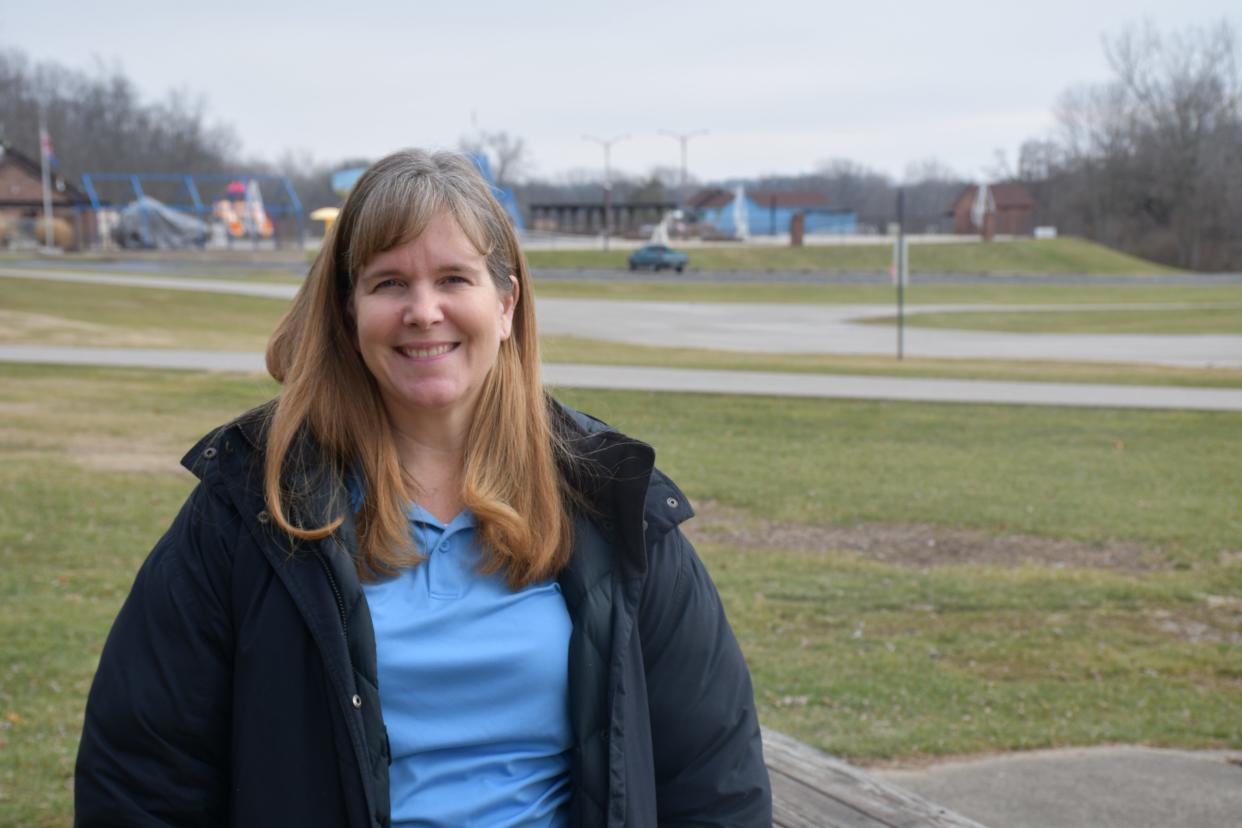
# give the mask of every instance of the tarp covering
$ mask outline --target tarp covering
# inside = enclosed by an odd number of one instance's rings
[[[128,205],[119,212],[117,223],[112,231],[114,240],[122,247],[145,249],[179,249],[204,246],[210,235],[210,228],[208,224],[192,216],[173,209],[153,198],[144,196]]]

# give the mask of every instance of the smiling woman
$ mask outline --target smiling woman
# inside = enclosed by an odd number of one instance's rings
[[[201,482],[141,570],[106,644],[88,703],[75,781],[78,824],[645,826],[659,824],[770,825],[771,800],[749,675],[712,582],[678,525],[693,514],[680,490],[654,467],[653,450],[550,398],[543,390],[530,276],[513,230],[479,173],[459,156],[408,151],[378,161],[355,184],[309,276],[268,344],[268,369],[283,387],[276,400],[207,435],[184,459]]]
[[[459,433],[463,432],[502,342],[508,340],[519,293],[516,278],[509,274],[498,284],[487,272],[487,263],[450,214],[435,216],[416,238],[379,255],[362,271],[354,286],[351,301],[360,355],[376,383],[400,435],[442,426]]]

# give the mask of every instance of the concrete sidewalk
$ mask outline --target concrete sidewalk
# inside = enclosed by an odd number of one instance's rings
[[[811,374],[777,373],[577,364],[545,364],[543,377],[549,385],[561,387],[854,399],[869,399],[964,403],[1223,411],[1242,411],[1242,389],[925,379]],[[29,363],[184,369],[260,373],[266,372],[262,353],[123,348],[88,348],[37,346],[0,346],[0,361]]]
[[[914,792],[984,824],[998,828],[1192,828],[1220,828],[1242,824],[1242,751],[1188,751],[1129,746],[1111,746],[1034,751],[937,764],[923,769],[869,770],[874,776]]]

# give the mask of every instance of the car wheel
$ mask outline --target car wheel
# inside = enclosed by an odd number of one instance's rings
[[[632,272],[637,270],[637,265],[632,262],[630,263],[629,264],[629,270]]]
[[[684,268],[684,265],[676,265],[675,269],[677,273],[682,273]]]

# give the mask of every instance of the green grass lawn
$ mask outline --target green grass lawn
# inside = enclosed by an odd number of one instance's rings
[[[929,328],[1037,333],[1166,334],[1210,334],[1214,333],[1242,335],[1242,304],[1232,305],[1165,308],[1086,309],[1009,312],[974,312],[916,313],[906,319],[906,325]],[[896,325],[895,315],[866,320],[876,324]]]
[[[541,339],[544,362],[696,368],[708,370],[735,370],[928,378],[1184,386],[1242,388],[1242,370],[1221,368],[1186,368],[1140,364],[1047,362],[1014,360],[905,358],[899,361],[892,356],[748,353],[659,346],[643,346],[567,336],[546,336]]]
[[[1050,240],[1025,240],[988,243],[962,242],[911,245],[910,262],[912,272],[981,274],[996,273],[1027,273],[1042,274],[1067,273],[1145,275],[1176,273],[1174,269],[1128,255],[1083,239],[1066,237]],[[688,248],[692,270],[887,272],[892,261],[892,244],[870,245],[851,244],[793,247],[746,245],[725,245]],[[626,269],[629,250],[532,250],[526,255],[533,268]]]
[[[0,344],[25,343],[130,347],[168,347],[219,350],[261,350],[288,305],[288,301],[233,295],[69,282],[0,278]]]
[[[540,279],[536,276],[535,289],[539,298],[569,298],[643,301],[808,304],[876,304],[896,307],[896,290],[891,286],[847,284],[815,285],[784,283],[730,283],[654,282],[639,276],[619,275],[612,281]],[[1124,285],[984,284],[921,284],[916,281],[905,291],[905,302],[910,305],[933,304],[1055,304],[1180,303],[1236,305],[1242,302],[1242,286],[1158,285],[1138,283]]]
[[[777,543],[700,542],[755,676],[763,722],[854,760],[1121,741],[1190,746],[1242,746],[1242,669],[1236,655],[1242,636],[1242,519],[1237,498],[1242,415],[790,400],[567,390],[562,397],[654,444],[665,467],[695,501],[746,522],[773,520],[807,533],[829,526],[927,526],[1072,546],[1091,565],[990,561],[928,567],[875,559],[858,553]],[[193,481],[176,461],[201,433],[275,393],[273,382],[257,377],[197,373],[0,365],[0,602],[0,637],[0,824],[51,826],[69,822],[72,768],[86,690],[107,630],[146,551],[171,520]],[[1096,553],[1113,543],[1139,550],[1142,568],[1112,567]]]

